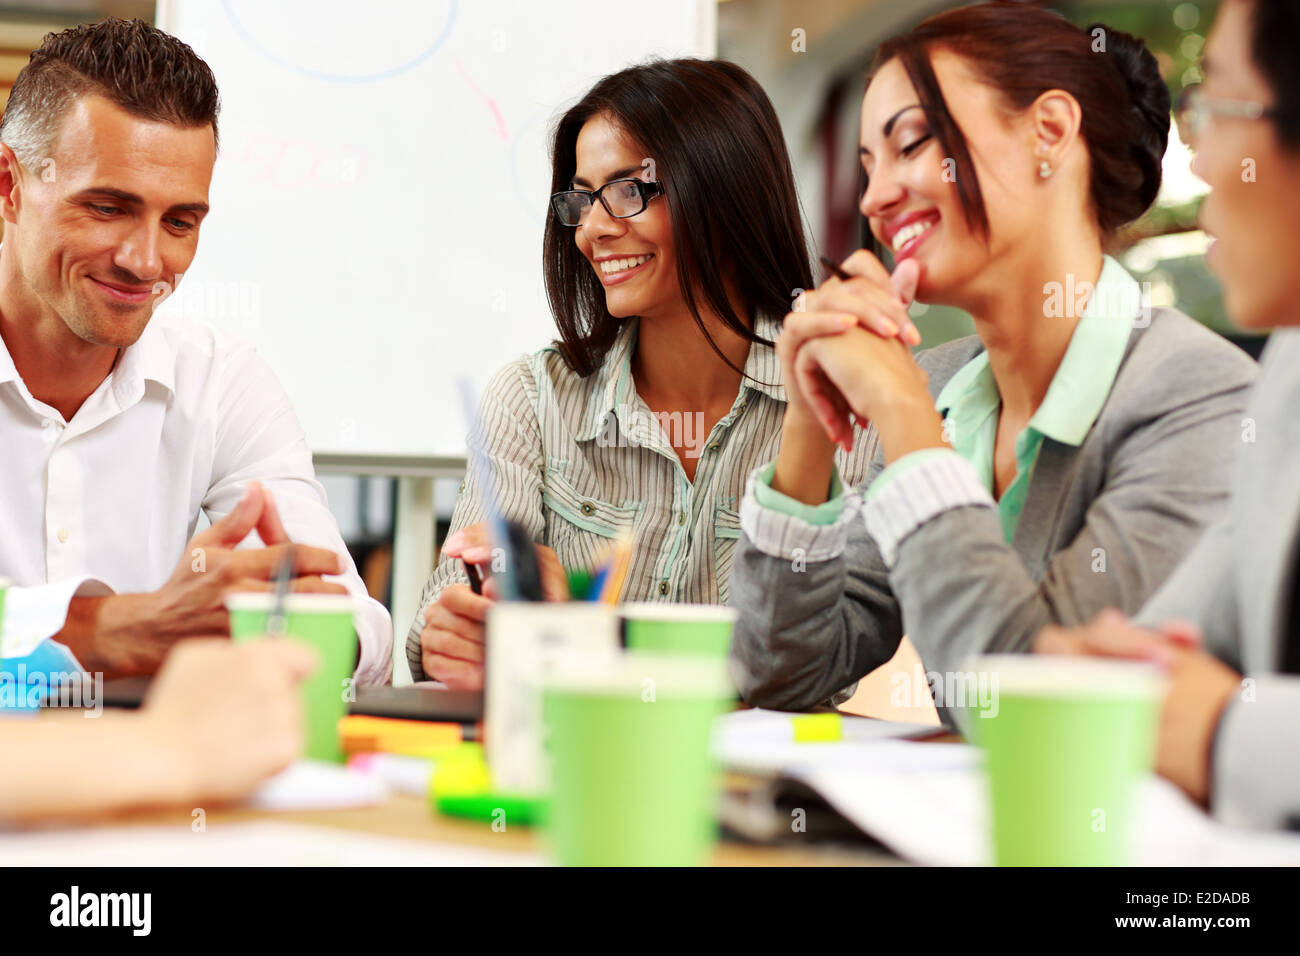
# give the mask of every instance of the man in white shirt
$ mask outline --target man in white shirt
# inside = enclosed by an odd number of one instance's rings
[[[169,647],[180,638],[229,634],[221,598],[231,590],[265,589],[288,548],[294,550],[298,590],[347,591],[359,599],[357,684],[387,683],[391,676],[391,621],[384,607],[367,597],[315,476],[303,431],[274,373],[253,350],[195,322],[150,317],[194,258],[217,149],[217,88],[210,70],[187,45],[143,23],[110,19],[49,36],[16,80],[0,128],[0,213],[5,221],[0,266],[0,574],[12,580],[0,658],[68,651],[83,668],[112,675],[155,672]],[[254,530],[265,548],[234,550]],[[214,526],[195,536],[201,510]]]

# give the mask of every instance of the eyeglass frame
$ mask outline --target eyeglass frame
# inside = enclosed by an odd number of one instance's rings
[[[610,181],[595,190],[571,189],[553,193],[550,199],[551,208],[560,224],[575,229],[583,223],[581,219],[575,223],[567,223],[561,216],[556,204],[559,197],[576,193],[588,196],[591,202],[588,211],[599,201],[601,205],[612,218],[621,219],[629,219],[645,211],[652,199],[665,194],[661,182],[644,180],[633,177],[629,177]],[[638,193],[641,199],[641,207],[636,212],[621,216],[613,212],[602,193],[611,186],[629,182],[636,184]]]
[[[1255,101],[1206,96],[1200,83],[1184,88],[1179,95],[1174,114],[1179,126],[1180,135],[1187,131],[1191,136],[1183,135],[1184,142],[1190,147],[1199,139],[1204,132],[1209,118],[1213,116],[1251,120],[1274,119],[1280,114],[1276,107]]]

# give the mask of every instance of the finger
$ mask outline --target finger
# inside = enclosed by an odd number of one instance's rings
[[[1127,624],[1105,626],[1095,622],[1078,632],[1087,652],[1098,656],[1147,661],[1164,666],[1173,665],[1176,651],[1156,634]]]
[[[1064,655],[1086,653],[1082,641],[1069,630],[1061,627],[1053,626],[1042,629],[1033,640],[1031,647],[1033,653]]]
[[[295,578],[290,585],[290,590],[299,593],[345,595],[349,593],[345,586],[336,582],[326,581],[317,576]]]
[[[1204,645],[1204,635],[1200,628],[1195,622],[1185,619],[1171,619],[1162,623],[1160,633],[1171,642],[1178,646],[1189,649],[1201,649]]]
[[[884,338],[895,338],[910,321],[905,309],[890,286],[884,289],[861,278],[855,278],[814,294],[815,308],[822,311],[845,312],[857,316],[860,324],[865,328]]]
[[[449,536],[443,544],[442,553],[452,557],[463,557],[462,551],[468,547],[479,547],[491,544],[491,536],[487,522],[479,522],[460,529]]]
[[[800,350],[794,369],[797,386],[832,441],[841,447],[851,450],[853,438],[848,403],[817,362],[818,351],[813,345]]]
[[[427,616],[426,628],[422,633],[422,643],[424,634],[440,631],[450,631],[469,641],[482,644],[484,640],[484,629],[483,622],[455,614],[439,603]]]
[[[262,511],[256,526],[256,530],[264,545],[269,546],[290,543],[290,539],[283,525],[273,496],[269,490],[262,489],[263,504]]]
[[[421,646],[432,653],[447,657],[474,663],[482,663],[485,658],[485,643],[468,639],[453,631],[435,628],[430,631],[427,639],[422,635]]]
[[[538,558],[544,600],[556,602],[568,601],[569,597],[568,578],[560,561],[554,550],[542,545],[535,545]]]
[[[484,596],[474,594],[468,585],[454,584],[445,588],[441,593],[437,603],[453,614],[481,622],[486,620],[487,613],[493,602]]]
[[[842,270],[852,276],[861,277],[883,287],[888,287],[890,283],[890,273],[881,260],[868,249],[859,249],[850,254],[841,264]]]
[[[483,597],[493,602],[501,600],[502,595],[497,577],[489,577],[483,581],[482,587]]]
[[[254,481],[249,483],[237,505],[230,512],[194,538],[194,543],[201,546],[233,548],[240,543],[257,524],[262,510],[262,492],[260,484]]]
[[[890,277],[891,284],[898,296],[905,310],[911,305],[915,298],[920,276],[920,266],[914,259],[909,258],[899,263]],[[909,315],[903,329],[903,336],[909,344],[915,346],[921,344],[921,336]]]
[[[483,666],[435,654],[424,654],[423,659],[425,673],[455,689],[474,690],[482,689],[483,679]]]
[[[339,556],[330,550],[301,544],[283,544],[269,547],[235,552],[230,558],[240,576],[265,579],[272,578],[287,555],[291,553],[295,577],[342,573],[343,563]]]

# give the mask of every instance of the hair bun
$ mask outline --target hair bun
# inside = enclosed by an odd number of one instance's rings
[[[1160,74],[1157,61],[1142,39],[1099,23],[1093,23],[1087,29],[1088,34],[1096,38],[1098,29],[1103,32],[1106,53],[1124,78],[1134,118],[1134,135],[1130,148],[1143,173],[1142,199],[1144,207],[1154,201],[1160,185],[1161,165],[1168,141],[1171,112],[1171,97],[1167,86]]]

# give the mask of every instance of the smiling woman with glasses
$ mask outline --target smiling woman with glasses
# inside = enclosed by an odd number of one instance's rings
[[[748,72],[725,61],[684,59],[652,62],[605,77],[558,121],[552,143],[552,196],[542,249],[546,288],[560,337],[552,345],[506,366],[489,385],[482,408],[484,447],[505,516],[524,525],[537,545],[550,597],[565,593],[564,571],[591,568],[620,540],[631,541],[631,564],[619,595],[625,601],[726,603],[739,526],[738,506],[749,472],[776,453],[787,398],[772,343],[794,298],[813,283],[791,168],[777,117],[766,95]],[[483,622],[494,593],[490,580],[481,596],[468,586],[461,562],[491,564],[481,489],[467,480],[453,516],[451,532],[407,640],[411,672],[469,690],[483,686]],[[842,474],[854,481],[866,471],[862,452],[836,458]]]

